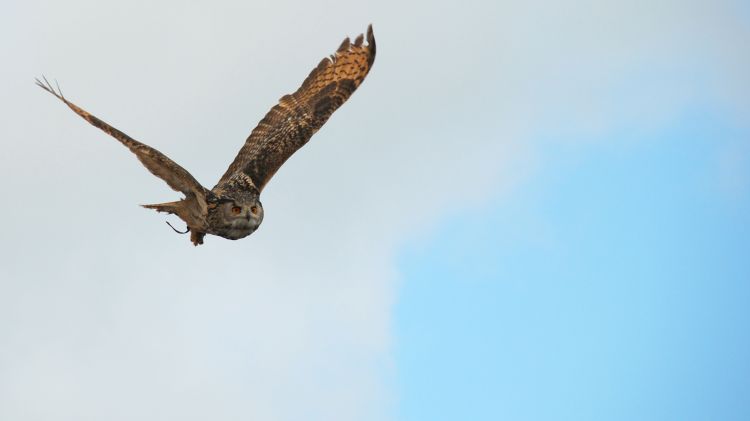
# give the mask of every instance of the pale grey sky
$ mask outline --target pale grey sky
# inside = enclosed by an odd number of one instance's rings
[[[725,6],[686,2],[465,2],[449,5],[426,2],[261,1],[245,2],[76,2],[12,2],[0,19],[3,63],[0,173],[7,182],[1,217],[6,221],[0,255],[0,420],[154,419],[377,420],[388,418],[396,399],[390,391],[391,310],[398,281],[394,258],[400,244],[450,223],[450,217],[514,187],[537,165],[530,136],[550,131],[591,132],[644,119],[669,120],[672,108],[706,88],[735,110],[748,110],[748,58],[732,54],[748,27]],[[142,168],[129,152],[32,84],[41,73],[57,80],[68,98],[132,136],[163,151],[210,187],[219,178],[251,129],[280,96],[293,91],[321,58],[333,52],[344,36],[356,36],[373,22],[379,53],[369,78],[316,136],[280,170],[264,192],[265,221],[257,233],[236,243],[212,236],[198,249],[166,227],[165,217],[135,205],[176,199],[178,195]],[[674,74],[674,86],[624,85],[625,80],[646,67]],[[697,61],[704,74],[683,73],[673,63]],[[635,103],[613,101],[619,91],[635,89]]]

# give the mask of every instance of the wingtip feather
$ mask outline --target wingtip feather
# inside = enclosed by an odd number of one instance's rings
[[[356,37],[356,38],[353,45],[356,47],[361,47],[363,43],[364,39],[364,36],[365,35],[361,34]]]
[[[68,103],[62,94],[62,92],[56,80],[57,91],[53,88],[51,84],[43,74],[41,79],[35,78],[36,85],[53,95],[62,101]]]
[[[368,44],[374,44],[375,40],[373,30],[372,24],[370,24],[368,25],[367,34],[367,38]]]
[[[376,53],[376,44],[372,26],[372,24],[368,24],[367,35],[368,48],[370,52],[368,60],[368,66],[372,66],[374,62]]]
[[[339,47],[338,46],[337,52],[343,52],[347,51],[350,47],[350,38],[348,37],[346,37],[342,42]]]

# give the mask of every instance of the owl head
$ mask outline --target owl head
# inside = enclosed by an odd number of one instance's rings
[[[263,219],[264,211],[261,203],[257,197],[233,197],[223,196],[208,202],[205,232],[211,234],[234,240],[243,238],[253,233],[260,225]]]

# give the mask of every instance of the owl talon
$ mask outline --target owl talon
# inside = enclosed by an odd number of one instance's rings
[[[192,231],[191,234],[191,240],[195,247],[196,246],[203,244],[203,239],[205,235],[205,233],[198,232],[196,231]]]

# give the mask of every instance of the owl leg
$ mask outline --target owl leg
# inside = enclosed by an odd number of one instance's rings
[[[191,240],[195,246],[197,246],[201,244],[203,244],[203,239],[206,234],[202,232],[195,231],[191,231]]]

